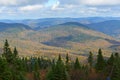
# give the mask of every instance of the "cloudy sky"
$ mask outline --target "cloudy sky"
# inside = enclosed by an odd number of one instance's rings
[[[96,16],[109,17],[119,17],[120,15],[120,0],[0,0],[0,19],[31,19],[42,18],[65,17],[92,17]]]

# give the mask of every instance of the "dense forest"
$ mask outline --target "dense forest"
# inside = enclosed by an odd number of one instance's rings
[[[97,56],[94,56],[92,52],[89,52],[89,55],[87,59],[87,63],[80,63],[79,58],[76,58],[74,61],[70,59],[69,54],[66,54],[66,58],[65,61],[59,53],[58,58],[59,59],[51,59],[47,58],[47,59],[41,56],[42,57],[20,57],[16,47],[15,46],[14,50],[9,47],[9,44],[7,40],[6,40],[4,44],[3,50],[1,55],[0,58],[0,80],[120,80],[120,57],[119,53],[112,53],[110,57],[104,57],[102,54],[102,50],[100,49],[99,48]]]

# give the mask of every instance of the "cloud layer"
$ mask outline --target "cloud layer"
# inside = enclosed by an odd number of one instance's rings
[[[98,16],[120,16],[120,0],[0,0],[0,17],[3,18],[7,18],[19,19],[26,18],[38,18],[55,17],[81,17]]]

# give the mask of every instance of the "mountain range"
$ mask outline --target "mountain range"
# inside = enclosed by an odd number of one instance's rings
[[[92,18],[52,18],[38,19],[18,20],[0,20],[0,45],[1,49],[3,45],[3,41],[7,38],[10,43],[12,48],[16,46],[21,56],[41,56],[39,55],[46,56],[50,56],[54,57],[60,53],[64,55],[64,54],[69,53],[73,56],[81,56],[85,58],[85,57],[89,52],[90,51],[94,52],[96,55],[97,50],[100,48],[102,48],[105,56],[109,56],[111,52],[118,51],[120,51],[120,34],[119,36],[120,30],[120,18],[102,18],[96,17]]]

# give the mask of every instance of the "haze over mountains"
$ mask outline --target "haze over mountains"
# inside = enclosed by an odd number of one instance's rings
[[[45,55],[43,56],[51,55],[55,56],[53,55],[60,53],[64,54],[69,53],[72,55],[76,56],[76,54],[80,54],[81,56],[88,55],[86,54],[90,52],[89,51],[97,52],[98,48],[102,48],[106,54],[104,55],[109,55],[108,51],[109,52],[114,52],[114,50],[119,51],[120,51],[120,40],[119,42],[120,37],[119,32],[120,34],[120,18],[118,17],[109,18],[105,17],[105,18],[96,17],[93,17],[89,18],[52,18],[38,19],[18,20],[0,20],[0,44],[2,44],[4,40],[4,39],[8,39],[12,45],[11,47],[14,47],[16,44],[21,54],[19,55]]]

